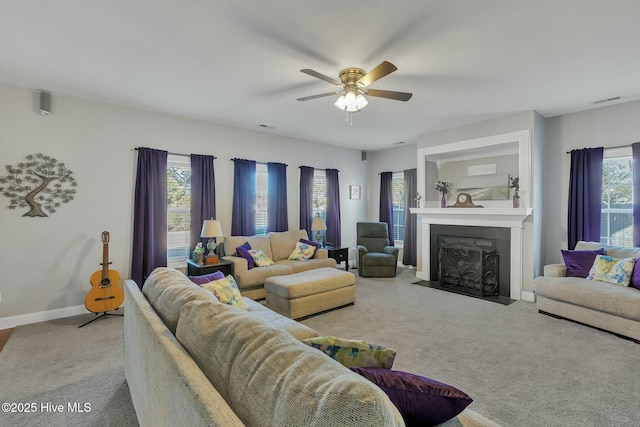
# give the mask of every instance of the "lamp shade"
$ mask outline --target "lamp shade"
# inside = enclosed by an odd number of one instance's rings
[[[318,216],[313,218],[313,221],[311,226],[311,230],[314,231],[321,231],[326,230],[326,226],[324,222],[324,219]]]
[[[212,220],[204,220],[201,233],[201,238],[212,238],[223,237],[221,226],[219,221],[211,219]]]

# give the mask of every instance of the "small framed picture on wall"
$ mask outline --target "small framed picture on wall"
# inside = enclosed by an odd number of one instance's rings
[[[350,199],[360,199],[361,197],[361,186],[359,185],[351,185],[349,186],[350,194]]]

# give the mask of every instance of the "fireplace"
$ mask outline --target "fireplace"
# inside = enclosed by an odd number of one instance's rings
[[[499,295],[499,279],[498,275],[499,257],[496,251],[491,248],[493,242],[478,241],[450,236],[443,237],[445,243],[438,245],[438,266],[437,270],[438,280],[441,286],[477,296],[494,296]]]
[[[441,286],[459,292],[479,296],[497,296],[510,297],[510,280],[511,234],[510,229],[499,227],[482,227],[447,225],[432,225],[430,229],[431,263],[431,276],[429,280],[438,282]]]

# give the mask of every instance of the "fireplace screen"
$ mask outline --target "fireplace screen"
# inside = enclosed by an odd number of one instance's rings
[[[499,295],[499,282],[498,255],[497,250],[482,248],[468,241],[462,240],[445,243],[438,247],[438,280],[441,286],[476,295],[483,296]]]

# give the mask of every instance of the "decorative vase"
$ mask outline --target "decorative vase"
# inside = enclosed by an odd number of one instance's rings
[[[520,206],[520,197],[517,191],[516,191],[513,197],[513,208],[519,208]]]
[[[441,204],[441,208],[446,208],[447,206],[447,204],[446,193],[442,193]]]

